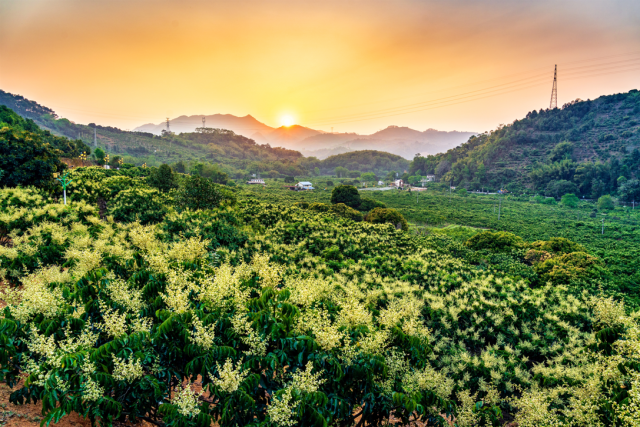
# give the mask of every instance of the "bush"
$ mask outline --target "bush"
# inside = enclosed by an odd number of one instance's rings
[[[112,215],[115,220],[121,222],[131,222],[138,221],[142,224],[157,223],[162,221],[167,211],[167,198],[155,189],[135,188],[131,188],[126,190],[119,192],[110,205],[108,211],[109,215]]]
[[[574,252],[586,252],[586,248],[583,246],[568,239],[561,237],[554,237],[547,241],[536,241],[531,244],[532,248],[548,252],[555,254],[564,254]]]
[[[384,204],[384,203],[368,197],[361,197],[361,202],[358,208],[359,211],[367,212],[372,210],[376,208],[386,208],[386,204]]]
[[[390,208],[378,208],[380,207],[374,209],[365,217],[365,221],[376,224],[389,223],[394,225],[397,229],[401,229],[404,231],[408,231],[408,223],[404,217],[397,210]]]
[[[543,282],[550,282],[554,284],[569,284],[576,281],[583,281],[598,275],[598,269],[593,269],[601,264],[598,258],[591,256],[584,252],[572,252],[548,259],[536,265],[536,270]]]
[[[614,205],[612,197],[609,195],[602,195],[598,200],[597,204],[598,210],[610,210],[614,209]]]
[[[173,189],[178,188],[174,174],[170,166],[166,164],[162,164],[159,168],[154,168],[150,175],[147,179],[147,184],[152,187],[156,188],[162,192],[166,193]]]
[[[466,245],[473,250],[488,250],[492,252],[508,252],[519,249],[524,247],[524,241],[519,237],[512,233],[501,231],[494,232],[490,231],[484,231],[479,233],[467,240]]]
[[[295,181],[295,177],[291,176],[285,176],[284,178],[284,182],[287,183],[294,183]]]
[[[461,188],[456,190],[456,194],[459,196],[466,197],[468,194],[467,190],[463,188]]]
[[[363,215],[358,211],[342,203],[338,203],[330,206],[330,211],[342,217],[358,222],[363,220]]]
[[[358,222],[363,220],[363,215],[358,211],[354,209],[349,207],[342,203],[332,205],[321,203],[312,203],[308,205],[308,209],[311,210],[324,213],[331,212],[341,217],[349,219]]]
[[[562,205],[573,208],[577,207],[579,202],[579,198],[574,194],[572,193],[571,193],[563,195],[561,201]]]
[[[349,185],[341,185],[334,188],[332,192],[331,201],[332,204],[344,203],[346,205],[352,208],[356,209],[360,206],[361,198],[359,193],[356,187]]]
[[[203,209],[212,209],[224,205],[232,205],[236,203],[236,197],[232,192],[221,185],[217,184],[206,178],[196,175],[187,178],[183,183],[176,196],[176,202],[178,206],[184,209],[198,210]]]

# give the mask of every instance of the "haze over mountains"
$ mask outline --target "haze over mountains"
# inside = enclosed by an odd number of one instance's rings
[[[434,154],[446,151],[467,141],[476,132],[442,131],[431,129],[420,131],[405,127],[391,126],[370,135],[362,135],[355,133],[328,133],[297,125],[286,127],[273,128],[259,121],[250,115],[240,117],[228,114],[181,116],[169,121],[171,131],[178,133],[183,132],[192,132],[197,128],[202,127],[202,119],[205,118],[205,127],[229,129],[240,135],[254,139],[257,143],[296,150],[307,156],[313,156],[323,159],[329,156],[356,150],[372,150],[385,151],[411,159],[419,152],[423,155]],[[160,134],[166,127],[166,123],[154,124],[150,123],[138,127],[133,130]]]

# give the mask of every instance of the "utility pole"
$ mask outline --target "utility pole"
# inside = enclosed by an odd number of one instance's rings
[[[550,106],[550,109],[553,109],[557,108],[557,65],[555,65],[554,73],[554,77],[552,90]]]
[[[65,174],[60,177],[59,178],[58,173],[54,173],[54,178],[55,178],[59,181],[60,181],[63,187],[64,203],[65,206],[66,204],[66,189],[69,183],[72,182],[72,179],[68,178],[68,170]]]
[[[500,198],[499,202],[499,206],[498,221],[500,220],[501,206],[502,199]]]
[[[604,218],[602,218],[602,231],[601,233],[603,236],[604,232]]]
[[[94,148],[97,148],[97,126],[98,125],[94,126]]]

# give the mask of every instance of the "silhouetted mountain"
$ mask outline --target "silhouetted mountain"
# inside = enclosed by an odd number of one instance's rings
[[[208,128],[215,128],[231,130],[235,133],[246,137],[250,137],[257,132],[267,132],[275,129],[260,122],[250,115],[240,117],[229,114],[215,114],[206,116],[200,115],[186,116],[182,116],[169,120],[170,130],[175,133],[190,133],[203,126],[202,118],[205,117],[205,126]],[[160,136],[163,129],[166,129],[166,121],[159,124],[150,123],[138,127],[134,129],[136,131],[149,132]]]
[[[309,137],[321,134],[322,132],[298,125],[293,125],[291,126],[282,126],[270,132],[262,134],[268,143],[271,145],[281,146],[287,148],[287,145],[294,144],[297,142]]]
[[[383,129],[368,136],[373,139],[390,140],[394,139],[411,140],[424,140],[426,136],[422,132],[406,127],[392,126]]]

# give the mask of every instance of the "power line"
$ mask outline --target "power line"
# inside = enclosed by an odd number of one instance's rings
[[[306,123],[306,125],[315,125],[338,124],[377,119],[381,118],[407,114],[469,102],[517,91],[537,86],[545,82],[535,77],[517,84],[512,83],[503,85],[494,86],[495,90],[488,91],[492,88],[481,89],[463,94],[456,95],[426,102],[396,107],[352,115],[339,116]],[[628,68],[620,69],[617,67],[616,71],[602,73],[603,69],[587,70],[575,72],[565,79],[568,81],[588,77],[593,77],[631,71],[635,71],[640,65],[634,65],[630,64]],[[513,85],[510,91],[508,87],[498,88],[507,85]],[[425,108],[421,108],[434,104],[443,104]],[[483,92],[485,90],[486,94],[479,93],[470,95],[475,92]],[[603,64],[593,66],[600,68]],[[445,101],[448,98],[459,98]],[[458,100],[466,98],[471,98],[461,101]]]

